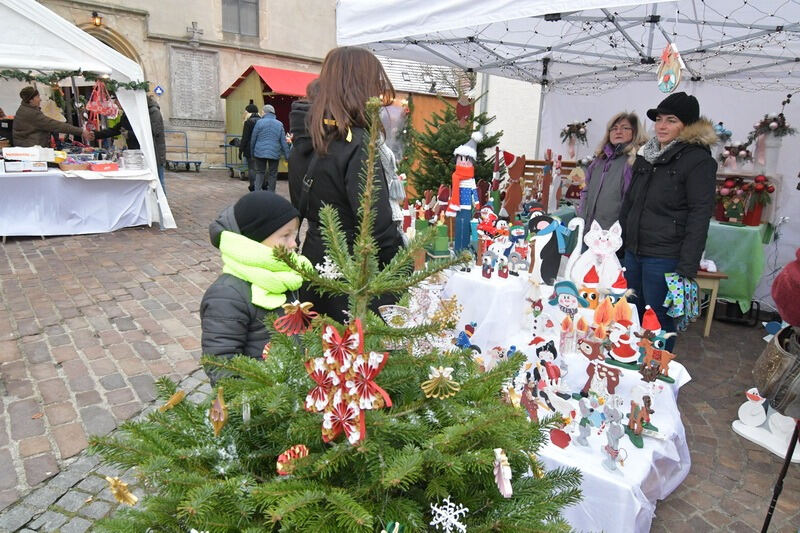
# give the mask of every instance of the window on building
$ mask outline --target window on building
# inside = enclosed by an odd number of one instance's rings
[[[222,0],[222,17],[223,31],[233,33],[250,36],[258,36],[258,0]]]

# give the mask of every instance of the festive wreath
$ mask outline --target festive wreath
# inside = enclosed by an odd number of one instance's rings
[[[586,125],[593,119],[588,118],[582,122],[575,122],[567,124],[562,130],[560,134],[562,142],[566,142],[573,138],[582,143],[587,144],[586,129]]]

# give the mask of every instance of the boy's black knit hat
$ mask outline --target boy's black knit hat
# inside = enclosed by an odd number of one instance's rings
[[[260,243],[294,218],[299,217],[299,213],[288,200],[279,195],[269,191],[255,191],[249,193],[238,200],[234,206],[234,216],[239,227],[240,232],[243,236]]]

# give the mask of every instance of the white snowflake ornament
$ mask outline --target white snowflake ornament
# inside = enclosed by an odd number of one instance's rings
[[[316,264],[315,267],[319,273],[321,277],[326,279],[333,280],[340,278],[342,274],[335,262],[328,255],[324,255],[324,262],[321,264]]]
[[[456,531],[460,533],[466,533],[466,525],[459,521],[468,513],[469,509],[460,504],[456,504],[450,501],[450,495],[443,500],[441,505],[431,504],[432,519],[430,523],[437,531],[440,530],[446,533],[452,533]]]

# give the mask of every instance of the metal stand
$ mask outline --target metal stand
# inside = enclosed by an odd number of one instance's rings
[[[762,533],[767,533],[772,516],[778,499],[782,491],[783,485],[783,481],[785,477],[793,455],[797,442],[800,438],[800,418],[796,422],[792,438],[791,438],[783,466],[781,470],[777,481],[774,488],[773,495],[761,532]]]

